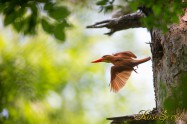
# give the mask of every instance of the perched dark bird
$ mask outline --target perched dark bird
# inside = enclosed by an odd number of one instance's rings
[[[151,59],[151,57],[149,57],[142,59],[136,60],[132,58],[138,58],[133,53],[129,51],[124,51],[126,52],[121,52],[111,55],[105,55],[101,58],[91,62],[94,63],[103,62],[112,63],[114,66],[111,67],[111,80],[110,84],[111,88],[111,91],[116,92],[117,92],[125,85],[131,74],[134,69],[135,73],[136,71],[134,68],[134,67]]]

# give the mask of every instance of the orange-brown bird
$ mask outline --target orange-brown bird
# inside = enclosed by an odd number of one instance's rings
[[[103,62],[112,63],[114,66],[111,67],[111,80],[110,85],[111,87],[111,91],[116,92],[117,92],[125,85],[131,74],[134,69],[135,73],[137,71],[133,68],[136,66],[137,66],[142,63],[149,61],[151,58],[152,57],[148,57],[143,59],[135,60],[135,58],[138,58],[132,52],[128,51],[123,51],[125,52],[121,52],[111,55],[105,55],[101,58],[91,62],[94,63]]]

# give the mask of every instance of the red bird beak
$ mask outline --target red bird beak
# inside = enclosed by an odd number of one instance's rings
[[[90,62],[92,63],[96,63],[104,61],[103,60],[103,58],[99,58],[101,59],[98,59],[94,61]]]

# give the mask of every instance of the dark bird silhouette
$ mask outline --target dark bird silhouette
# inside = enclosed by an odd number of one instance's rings
[[[122,52],[116,53],[112,55],[105,55],[101,58],[91,62],[93,63],[104,62],[108,63],[112,63],[114,66],[111,67],[111,80],[110,84],[111,88],[111,91],[116,92],[117,92],[123,87],[124,87],[132,72],[133,71],[137,72],[136,71],[134,68],[134,67],[139,65],[140,64],[148,61],[152,58],[150,57],[145,58],[137,60],[134,59],[138,57],[131,52],[129,51],[126,51]]]

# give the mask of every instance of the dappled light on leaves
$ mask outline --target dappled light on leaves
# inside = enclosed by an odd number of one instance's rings
[[[43,122],[48,123],[53,123],[50,120],[54,122],[62,119],[62,122],[57,123],[69,123],[69,119],[67,120],[62,118],[64,115],[63,114],[71,115],[73,111],[80,113],[80,116],[84,115],[82,105],[81,95],[76,93],[81,93],[87,92],[89,93],[94,81],[92,79],[93,74],[92,70],[96,70],[91,66],[81,66],[87,62],[83,61],[85,56],[74,59],[75,55],[81,55],[77,49],[71,48],[61,50],[57,48],[58,44],[51,42],[40,41],[34,42],[29,42],[20,46],[19,42],[14,44],[1,40],[0,43],[4,47],[0,47],[1,54],[0,65],[0,78],[1,80],[0,85],[1,93],[0,110],[7,109],[9,113],[11,118],[5,119],[5,122],[24,123],[39,123]],[[55,114],[53,108],[65,108],[62,110],[58,110],[60,112]],[[89,74],[88,78],[84,78],[83,75],[87,76],[85,72],[87,70]],[[58,114],[60,113],[61,116],[57,116],[56,119],[51,119]],[[83,121],[81,117],[77,117],[78,121]],[[69,102],[73,102],[70,105]]]
[[[0,92],[1,90],[0,99],[1,97],[0,106],[0,112],[7,110],[8,114],[8,118],[0,116],[0,122],[5,123],[23,124],[44,123],[48,124],[57,123],[62,124],[66,123],[70,124],[79,123],[103,124],[108,122],[104,119],[107,117],[120,112],[122,113],[129,110],[129,106],[126,101],[130,99],[127,96],[133,88],[131,87],[125,89],[118,95],[111,93],[105,75],[105,65],[99,65],[95,66],[91,64],[91,60],[97,56],[98,57],[96,50],[99,44],[97,41],[101,38],[83,35],[83,31],[78,28],[67,33],[68,35],[69,41],[62,45],[57,42],[46,40],[46,35],[42,33],[34,38],[22,41],[18,40],[14,42],[14,38],[10,41],[5,38],[6,34],[0,36]],[[130,80],[128,84],[132,84]],[[108,38],[102,38],[106,40]],[[135,89],[133,92],[136,93]]]
[[[5,0],[1,1],[0,2],[0,12],[4,17],[4,24],[5,26],[12,25],[15,30],[20,33],[22,33],[26,35],[32,35],[38,33],[38,28],[40,24],[41,24],[44,31],[53,36],[60,41],[64,41],[65,39],[65,32],[63,29],[66,27],[68,27],[67,23],[67,19],[70,14],[70,11],[69,11],[67,6],[60,5],[59,7],[58,2],[49,0],[38,0],[34,1],[30,0],[24,0],[13,1],[9,0],[3,1]],[[50,27],[51,31],[48,31]],[[61,30],[57,29],[61,27]]]

